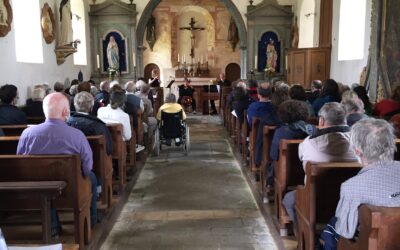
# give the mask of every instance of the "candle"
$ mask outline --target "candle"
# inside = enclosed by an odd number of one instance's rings
[[[180,56],[178,52],[178,62],[180,62]]]
[[[254,66],[255,64],[255,69],[258,69],[258,57],[256,54],[255,59],[255,63]]]
[[[186,54],[183,55],[184,59],[183,61],[186,62]]]
[[[208,55],[206,55],[206,59],[205,59],[207,63],[208,61]]]
[[[203,56],[201,56],[201,65],[203,62]]]
[[[133,63],[133,67],[136,67],[136,56],[134,52],[133,54],[133,58],[132,59]]]
[[[100,59],[98,53],[97,55],[97,59],[96,57],[97,65],[97,69],[101,68],[100,67]]]

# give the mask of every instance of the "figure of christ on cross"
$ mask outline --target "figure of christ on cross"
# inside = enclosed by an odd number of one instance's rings
[[[189,22],[189,27],[181,27],[180,30],[189,30],[191,33],[191,49],[190,56],[192,59],[192,63],[195,56],[194,52],[195,40],[195,36],[194,31],[199,30],[205,30],[205,28],[201,27],[194,27],[194,26],[196,22],[192,16],[190,23]]]

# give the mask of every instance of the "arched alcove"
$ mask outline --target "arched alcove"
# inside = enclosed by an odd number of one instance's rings
[[[226,66],[225,71],[226,79],[232,82],[233,82],[241,78],[240,75],[240,70],[241,72],[240,66],[236,63],[231,63]]]
[[[239,34],[241,54],[241,67],[242,71],[241,74],[243,77],[246,75],[247,67],[247,34],[246,27],[240,12],[232,1],[233,0],[219,0],[228,10],[232,16],[235,21],[238,28]],[[161,1],[162,0],[150,0],[150,1],[145,8],[138,23],[137,28],[137,39],[138,53],[137,57],[138,65],[138,69],[139,75],[144,73],[143,64],[143,52],[145,48],[143,43],[146,29],[146,25],[150,17],[154,10]]]

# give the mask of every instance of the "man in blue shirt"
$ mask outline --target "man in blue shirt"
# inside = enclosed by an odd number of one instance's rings
[[[53,93],[45,97],[43,104],[43,109],[46,119],[44,123],[30,127],[24,130],[20,138],[17,149],[17,154],[28,155],[59,154],[79,154],[81,159],[83,175],[89,177],[92,184],[91,219],[92,228],[97,222],[97,210],[96,206],[97,194],[97,179],[95,175],[92,171],[93,163],[93,157],[91,148],[83,132],[75,128],[68,126],[65,122],[70,113],[70,106],[68,98],[63,93]],[[53,208],[52,213],[52,236],[58,235],[61,228],[58,219],[57,212]]]
[[[255,117],[263,117],[272,112],[273,108],[270,99],[272,92],[272,90],[269,82],[263,82],[265,83],[261,83],[257,89],[257,93],[259,101],[251,103],[249,107],[248,108],[248,119],[249,127],[251,127],[252,123],[252,118]]]

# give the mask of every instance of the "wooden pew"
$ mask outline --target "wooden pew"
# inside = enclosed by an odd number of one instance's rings
[[[153,92],[153,98],[155,93],[156,97],[154,98],[153,111],[154,116],[156,117],[157,114],[159,109],[163,104],[164,100],[164,91],[162,87],[158,87],[151,90],[152,94]]]
[[[111,207],[112,195],[112,156],[107,155],[106,150],[106,145],[105,138],[102,134],[97,136],[88,136],[87,138],[92,150],[93,154],[93,170],[97,177],[100,181],[102,185],[102,204],[108,208]],[[5,136],[0,138],[0,155],[15,155],[18,146],[19,136]]]
[[[263,128],[263,137],[262,156],[262,160],[260,168],[263,181],[262,184],[262,192],[265,198],[266,193],[266,189],[267,169],[268,167],[271,162],[270,157],[270,153],[272,141],[276,128],[276,126],[265,125]]]
[[[24,124],[25,125],[0,125],[0,127],[3,131],[6,136],[20,136],[22,134],[23,130],[27,128],[29,126]]]
[[[279,147],[279,159],[275,166],[274,191],[276,214],[279,224],[281,235],[282,236],[287,234],[287,224],[292,223],[282,203],[282,201],[285,195],[290,189],[293,190],[295,186],[304,184],[304,172],[302,163],[299,158],[298,153],[298,146],[304,140],[293,140],[281,139]]]
[[[91,183],[89,178],[82,176],[81,163],[80,159],[78,155],[0,155],[0,182],[30,181],[65,181],[67,185],[62,195],[54,203],[55,209],[69,210],[74,213],[74,228],[75,242],[80,245],[80,250],[85,249],[85,244],[88,244],[91,238],[90,215],[91,195]],[[28,201],[17,196],[6,198],[2,198],[0,205],[0,210],[14,211],[24,209],[40,209],[40,200],[32,198]]]
[[[256,172],[260,170],[259,169],[256,165],[254,157],[255,153],[255,143],[257,134],[257,130],[259,126],[260,120],[260,118],[258,117],[253,117],[252,120],[252,124],[250,133],[249,138],[249,142],[250,160],[250,168],[252,172]]]
[[[243,117],[244,115],[243,124],[242,122],[240,137],[241,135],[241,150],[242,160],[245,164],[246,166],[248,163],[247,159],[248,151],[248,146],[247,139],[249,131],[247,119],[247,110],[244,110],[244,112]]]
[[[227,96],[231,93],[232,89],[231,87],[221,87],[221,100],[220,100],[221,102],[219,108],[220,115],[222,110],[223,116],[225,116],[225,112],[226,100]]]
[[[317,224],[321,224],[325,225],[334,214],[340,197],[340,187],[343,182],[357,174],[361,170],[361,165],[357,162],[339,162],[317,163],[308,163],[306,166],[306,182],[304,186],[297,186],[296,203],[295,207],[298,223],[298,249],[302,249],[314,250],[316,227]]]
[[[27,117],[27,123],[30,124],[38,124],[42,123],[47,119],[44,117]]]
[[[382,207],[367,205],[361,205],[358,210],[359,218],[359,233],[356,241],[351,240],[341,237],[338,243],[338,250],[387,250],[400,249],[400,208],[394,208]]]
[[[230,124],[231,120],[230,122],[232,108],[231,104],[226,103],[225,106],[223,115],[224,119],[224,125],[226,128],[228,132],[229,134],[230,132]]]
[[[123,189],[126,183],[126,145],[124,141],[122,136],[123,132],[122,124],[107,124],[107,128],[108,128],[110,132],[112,137],[113,145],[112,160],[116,160],[118,169],[118,184],[120,191]]]
[[[20,136],[2,136],[4,137],[0,137],[0,154],[3,155],[15,155],[17,150],[18,143]]]
[[[236,127],[236,123],[237,119],[236,118],[233,114],[230,114],[230,127],[229,129],[230,133],[230,137],[234,138],[236,135],[235,131]]]
[[[50,243],[51,235],[51,206],[52,202],[57,196],[61,195],[62,191],[66,186],[66,183],[63,181],[19,181],[17,182],[0,182],[0,192],[2,199],[10,199],[10,197],[19,197],[24,198],[28,200],[34,198],[41,200],[42,227],[42,237],[44,243]]]
[[[102,189],[101,197],[101,201],[102,206],[97,206],[99,210],[103,207],[110,208],[112,204],[112,175],[113,171],[112,166],[112,155],[107,155],[106,150],[106,143],[104,135],[98,135],[96,136],[87,136],[88,141],[91,147],[93,154],[93,170],[95,174],[101,183]]]
[[[136,164],[136,144],[138,139],[137,138],[139,132],[138,128],[135,127],[133,123],[133,119],[132,115],[130,115],[131,133],[131,138],[130,140],[125,142],[126,146],[126,150],[127,154],[126,158],[127,160],[127,166],[131,167],[129,168],[134,168],[134,167]],[[141,121],[138,116],[138,125],[139,127],[143,128],[143,125],[141,124],[139,125],[142,121]]]

